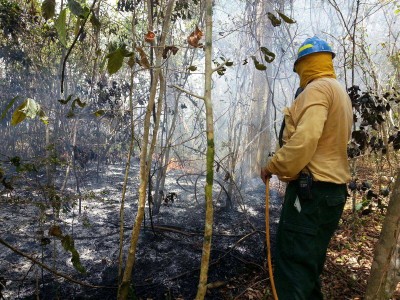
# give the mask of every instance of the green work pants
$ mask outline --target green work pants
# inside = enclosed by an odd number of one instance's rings
[[[296,201],[298,197],[298,181],[293,181],[288,184],[285,195],[285,199],[282,210],[277,233],[274,276],[279,300],[311,300],[324,299],[321,290],[320,277],[324,264],[328,245],[332,236],[338,225],[345,204],[347,192],[345,184],[336,184],[324,182],[313,182],[312,189],[312,199],[300,199]]]

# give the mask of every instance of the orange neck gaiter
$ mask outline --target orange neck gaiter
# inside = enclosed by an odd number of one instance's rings
[[[299,62],[295,65],[295,69],[300,78],[300,87],[305,88],[307,84],[314,80],[318,78],[336,78],[335,72],[333,66],[332,57],[331,53],[317,52],[306,56],[298,61]]]

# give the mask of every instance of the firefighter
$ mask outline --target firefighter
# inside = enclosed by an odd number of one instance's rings
[[[261,170],[261,177],[264,182],[275,173],[281,180],[288,181],[276,239],[276,252],[274,272],[276,288],[279,300],[305,300],[324,299],[321,290],[320,276],[322,272],[329,242],[338,225],[345,204],[347,192],[346,183],[350,178],[350,174],[347,153],[347,144],[350,138],[353,119],[351,102],[345,90],[337,80],[332,61],[335,55],[326,41],[315,36],[305,40],[298,50],[298,55],[294,65],[294,71],[299,75],[301,92],[290,107],[284,109],[284,126],[281,136],[281,146]]]

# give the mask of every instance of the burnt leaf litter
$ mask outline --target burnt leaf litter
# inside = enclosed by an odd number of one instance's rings
[[[36,299],[37,295],[42,299],[116,299],[116,288],[118,269],[119,223],[120,196],[123,182],[123,165],[111,165],[99,180],[91,173],[83,177],[82,214],[78,214],[78,201],[73,191],[66,192],[61,196],[60,212],[57,217],[48,199],[44,199],[37,184],[44,175],[37,173],[38,178],[21,178],[14,183],[14,189],[9,196],[3,195],[0,200],[1,238],[14,247],[63,274],[88,285],[101,286],[97,288],[79,285],[54,275],[1,245],[0,258],[0,279],[3,283],[1,292],[5,299]],[[133,293],[137,299],[194,299],[197,288],[202,246],[202,232],[204,224],[203,183],[198,179],[196,194],[194,189],[195,175],[184,174],[184,170],[169,170],[167,177],[166,192],[175,193],[174,200],[162,205],[159,214],[153,216],[153,227],[148,217],[147,209],[138,247],[133,279]],[[216,187],[213,244],[209,274],[209,285],[207,299],[271,299],[266,260],[264,211],[265,207],[265,187],[260,180],[256,179],[247,184],[241,192],[242,197],[237,197],[231,210],[225,209],[225,200]],[[373,254],[373,248],[379,236],[380,226],[383,217],[376,205],[369,214],[363,214],[364,209],[358,211],[355,220],[350,208],[346,209],[338,230],[331,242],[323,275],[323,288],[327,299],[362,299]],[[137,166],[131,172],[125,210],[125,221],[124,250],[126,254],[136,210],[138,175]],[[285,186],[274,178],[271,182],[270,209],[270,220],[272,236],[272,251]],[[67,235],[71,236],[85,272],[80,272],[73,264],[71,252],[65,251],[60,240]],[[362,199],[372,187],[362,178],[356,188],[357,198]],[[366,178],[373,176],[368,167],[362,170]]]
[[[1,294],[7,299],[36,299],[36,295],[43,299],[115,299],[118,270],[119,224],[119,214],[124,165],[112,165],[101,176],[98,183],[93,171],[81,177],[82,193],[82,214],[78,215],[78,197],[74,191],[67,191],[60,195],[57,205],[42,193],[40,181],[46,177],[38,171],[32,176],[20,177],[14,181],[12,192],[2,195],[0,215],[1,223],[0,236],[8,244],[58,272],[88,284],[106,288],[91,288],[72,283],[41,268],[28,259],[17,254],[1,245],[0,258],[0,273],[6,282]],[[193,299],[196,293],[202,249],[204,218],[203,178],[197,179],[197,175],[183,174],[183,170],[170,170],[167,175],[166,191],[171,199],[165,202],[151,224],[147,209],[138,247],[133,279],[134,294],[140,299]],[[234,209],[225,209],[225,195],[219,195],[218,185],[215,192],[214,234],[209,275],[210,286],[208,295],[209,299],[231,299],[246,291],[245,274],[257,274],[265,285],[267,276],[265,251],[264,186],[260,180],[255,180],[248,185],[235,200]],[[127,252],[132,226],[136,213],[138,172],[137,166],[132,169],[125,208],[125,221],[124,251]],[[276,225],[280,198],[276,194],[271,219]],[[197,191],[193,188],[197,181]]]

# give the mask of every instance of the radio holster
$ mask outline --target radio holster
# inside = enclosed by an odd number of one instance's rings
[[[297,181],[298,181],[298,195],[301,200],[311,200],[312,198],[312,187],[313,179],[311,174],[303,172],[301,172]]]

